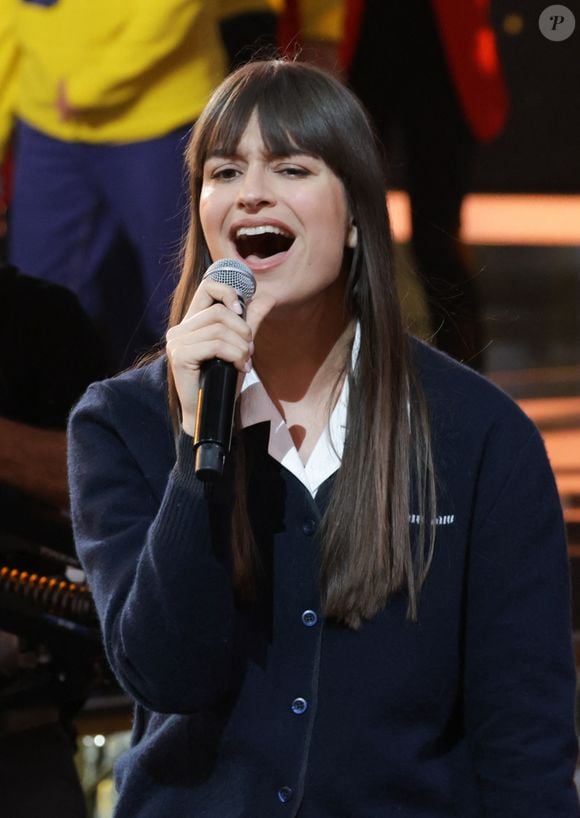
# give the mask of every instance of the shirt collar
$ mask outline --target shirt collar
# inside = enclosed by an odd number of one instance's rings
[[[301,460],[284,419],[270,398],[256,371],[252,369],[244,378],[240,395],[240,415],[242,429],[268,420],[270,427],[268,453],[305,485],[313,497],[322,483],[340,468],[345,443],[349,389],[348,376],[344,380],[340,394],[330,416],[329,421],[317,442],[305,466]],[[360,329],[357,323],[351,357],[352,369],[357,361],[360,344]]]

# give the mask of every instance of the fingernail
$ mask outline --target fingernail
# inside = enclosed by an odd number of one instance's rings
[[[239,300],[237,300],[232,306],[233,311],[235,311],[240,316],[243,312],[243,307]]]
[[[249,345],[249,353],[251,357],[254,353],[255,349],[255,345],[253,341],[251,341]]]
[[[252,361],[250,358],[244,365],[244,372],[248,373],[252,368]]]

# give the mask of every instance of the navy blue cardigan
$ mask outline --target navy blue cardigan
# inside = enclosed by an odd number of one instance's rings
[[[355,632],[323,618],[319,602],[317,528],[332,487],[331,477],[313,499],[302,484],[266,454],[267,424],[245,430],[251,441],[250,513],[266,564],[267,588],[254,605],[240,605],[232,593],[228,543],[231,482],[229,473],[209,500],[193,474],[191,439],[182,433],[176,448],[168,416],[164,359],[91,387],[73,413],[70,425],[70,472],[73,517],[78,549],[97,603],[108,657],[121,684],[136,701],[133,745],[116,766],[120,818],[270,818],[385,818],[392,815],[420,818],[578,818],[578,802],[572,779],[577,748],[573,722],[575,675],[571,648],[569,576],[560,504],[542,441],[535,427],[509,398],[482,378],[422,344],[414,344],[415,358],[429,407],[439,488],[436,551],[422,595],[418,623],[407,621],[405,594],[395,595],[381,613]]]

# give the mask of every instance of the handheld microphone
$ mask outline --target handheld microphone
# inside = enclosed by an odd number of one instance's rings
[[[209,482],[222,475],[226,455],[230,449],[238,373],[234,365],[216,358],[204,363],[201,368],[194,435],[195,467],[196,476],[202,481]],[[242,262],[235,259],[222,259],[212,263],[203,277],[231,286],[236,292],[243,309],[242,317],[245,317],[245,307],[254,295],[256,286],[254,277],[249,267]]]

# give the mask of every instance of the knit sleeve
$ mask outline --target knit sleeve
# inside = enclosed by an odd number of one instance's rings
[[[140,447],[154,447],[163,430],[148,430],[138,412],[112,398],[113,389],[105,383],[92,386],[73,412],[69,425],[69,473],[72,514],[76,545],[94,597],[102,627],[106,654],[121,685],[146,708],[161,712],[191,713],[221,698],[228,685],[234,603],[228,561],[215,550],[210,531],[210,517],[202,486],[194,475],[191,439],[183,434],[179,440],[176,460],[170,472],[160,503],[133,450],[135,439],[140,439]],[[131,446],[128,442],[127,425],[131,426]]]
[[[139,0],[132,12],[129,22],[108,45],[103,45],[99,60],[88,61],[84,71],[69,77],[65,77],[70,102],[74,108],[85,109],[98,108],[105,104],[109,106],[122,105],[132,100],[137,92],[143,87],[143,76],[153,73],[164,60],[169,60],[186,41],[191,38],[193,27],[202,16],[204,3],[198,0]],[[197,56],[192,53],[191,60]]]
[[[577,816],[578,804],[573,778],[578,746],[574,729],[575,672],[571,646],[570,585],[565,536],[560,501],[540,434],[526,420],[515,433],[513,428],[495,429],[490,437],[479,480],[480,490],[475,513],[466,600],[465,722],[487,816],[497,818],[544,818],[549,815],[564,818]]]

